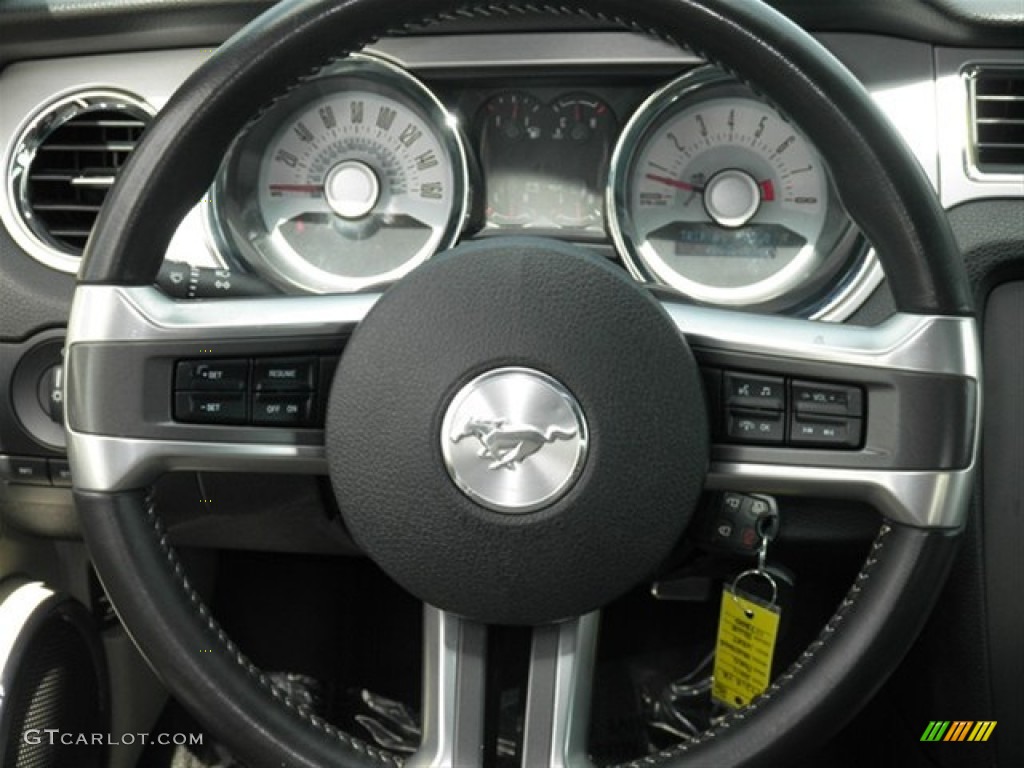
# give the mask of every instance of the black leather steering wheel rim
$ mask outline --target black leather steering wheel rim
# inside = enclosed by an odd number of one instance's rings
[[[550,7],[551,12],[583,12],[616,20],[687,45],[756,87],[801,125],[829,163],[847,209],[878,248],[899,309],[907,313],[969,315],[970,295],[947,222],[923,172],[853,77],[805,33],[766,6],[720,0],[589,0]],[[111,193],[88,248],[80,277],[81,284],[147,285],[153,281],[174,225],[208,186],[229,143],[250,116],[329,59],[359,47],[394,26],[394,5],[376,0],[288,1],[275,7],[230,41],[187,81],[154,124]],[[75,491],[84,533],[104,585],[131,635],[172,692],[242,759],[254,765],[349,766],[392,763],[395,759],[300,710],[251,665],[222,632],[185,578],[144,489],[109,493]],[[664,765],[776,765],[836,727],[875,691],[902,656],[926,619],[950,565],[958,537],[956,531],[923,530],[887,522],[846,600],[812,646],[763,698],[691,744],[657,759]],[[424,0],[413,5],[417,21],[482,8],[516,9],[518,3]],[[213,645],[213,653],[199,655],[196,649]]]

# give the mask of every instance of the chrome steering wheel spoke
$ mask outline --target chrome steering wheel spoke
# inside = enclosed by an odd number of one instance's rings
[[[486,763],[484,732],[487,627],[425,604],[424,611],[423,672],[423,737],[419,750],[404,763],[409,768],[479,768]],[[534,627],[531,647],[523,739],[519,762],[525,768],[593,768],[586,753],[594,666],[600,616],[599,611],[559,623]]]
[[[423,736],[419,750],[405,761],[406,768],[480,768],[484,762],[484,732],[486,660],[486,629],[484,625],[461,618],[452,613],[425,605],[423,623],[423,681],[422,708]]]
[[[557,624],[534,628],[531,654],[521,766],[525,768],[548,766],[552,768],[591,768],[592,764],[587,754],[592,689],[600,613],[594,612]]]

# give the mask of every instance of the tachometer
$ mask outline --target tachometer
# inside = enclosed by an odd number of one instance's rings
[[[353,56],[305,84],[271,110],[234,145],[215,188],[214,208],[219,232],[241,259],[283,287],[318,292],[356,291],[396,280],[441,249],[451,245],[458,233],[467,205],[466,155],[452,118],[424,85],[396,66],[366,56]]]
[[[643,104],[627,127],[614,153],[609,208],[613,235],[631,270],[637,278],[659,282],[700,301],[724,305],[747,306],[765,304],[798,290],[824,262],[845,226],[845,218],[836,212],[828,172],[818,153],[797,128],[745,88],[705,69],[669,84]]]

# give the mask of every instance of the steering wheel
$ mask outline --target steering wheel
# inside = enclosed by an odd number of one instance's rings
[[[703,488],[862,499],[879,509],[884,520],[855,583],[817,639],[765,694],[691,742],[640,762],[665,766],[782,764],[836,730],[875,692],[904,655],[929,614],[950,566],[967,510],[977,447],[979,352],[967,283],[947,222],[925,175],[857,81],[810,36],[762,3],[731,0],[572,0],[557,3],[486,0],[284,0],[228,41],[184,84],[155,121],[111,192],[86,252],[71,313],[67,345],[67,425],[75,495],[83,532],[100,578],[127,630],[172,694],[241,759],[252,766],[367,766],[402,762],[301,708],[246,658],[218,626],[182,571],[147,491],[161,474],[175,469],[329,474],[346,524],[367,555],[424,603],[423,745],[406,766],[482,765],[486,623],[534,625],[522,765],[585,765],[589,697],[599,608],[650,576],[680,539]],[[754,87],[801,126],[826,159],[849,214],[878,250],[899,311],[875,327],[844,326],[694,306],[653,294],[584,249],[544,240],[494,239],[441,254],[382,295],[285,296],[185,302],[169,298],[152,285],[175,225],[209,186],[232,139],[254,115],[316,69],[404,23],[418,23],[451,15],[525,10],[586,14],[685,45]],[[713,445],[700,370],[749,370],[860,386],[866,398],[864,449],[843,451]],[[324,431],[178,424],[171,413],[174,362],[182,358],[339,353]],[[486,401],[536,425],[519,480],[488,491],[487,478],[514,474],[473,449],[474,404]]]

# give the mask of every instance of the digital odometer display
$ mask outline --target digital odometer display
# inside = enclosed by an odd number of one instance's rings
[[[668,241],[674,243],[676,255],[683,256],[714,258],[761,259],[776,259],[781,249],[800,248],[807,244],[806,238],[778,224],[753,224],[737,229],[728,229],[705,223],[676,222],[649,234],[652,240]]]

